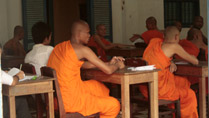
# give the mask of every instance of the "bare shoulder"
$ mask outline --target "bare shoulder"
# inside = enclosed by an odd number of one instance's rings
[[[4,48],[11,47],[13,43],[12,39],[8,40],[4,45]]]
[[[75,48],[73,49],[81,51],[82,52],[88,51],[90,48],[84,45],[76,45],[78,44],[72,46]]]
[[[179,52],[180,49],[181,51],[181,46],[179,44],[175,43],[167,43],[162,45],[162,49],[164,53],[167,57],[171,57],[175,54]]]

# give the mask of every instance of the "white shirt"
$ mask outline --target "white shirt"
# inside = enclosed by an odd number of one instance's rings
[[[1,80],[2,84],[11,85],[13,81],[13,77],[5,72],[1,70]]]
[[[35,67],[36,73],[39,77],[41,74],[40,69],[42,66],[46,66],[46,65],[48,62],[49,57],[53,49],[53,47],[51,46],[41,44],[37,44],[35,45],[34,45],[32,50],[28,53],[26,55],[25,59],[25,63],[29,63],[33,65]]]

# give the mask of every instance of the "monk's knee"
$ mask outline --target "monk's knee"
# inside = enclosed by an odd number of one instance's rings
[[[191,89],[190,88],[189,95],[190,95],[192,100],[196,103],[197,103],[197,98],[195,92]]]
[[[110,105],[111,103],[111,107],[115,110],[114,111],[118,113],[120,110],[120,102],[115,98],[111,97],[112,99]]]

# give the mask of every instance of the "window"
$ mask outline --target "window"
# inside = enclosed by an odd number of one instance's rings
[[[164,19],[165,27],[171,25],[173,25],[174,21],[180,21],[182,23],[182,27],[190,27],[193,21],[194,17],[199,15],[200,14],[199,5],[199,0],[164,0]]]
[[[90,26],[91,30],[91,34],[95,34],[96,29],[96,25],[100,24],[104,24],[106,26],[107,32],[106,31],[107,36],[104,38],[106,38],[110,41],[112,41],[112,22],[111,5],[111,0],[88,0],[89,4],[88,11],[90,11],[88,15],[91,17],[89,18],[88,19]]]
[[[29,50],[33,48],[34,43],[32,39],[31,29],[33,25],[34,24],[39,21],[47,22],[45,21],[47,21],[46,17],[47,19],[46,10],[46,0],[22,0],[23,14],[23,25],[25,34],[24,37],[24,46],[25,50]]]

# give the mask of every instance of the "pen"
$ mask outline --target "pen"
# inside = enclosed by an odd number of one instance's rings
[[[22,67],[22,64],[20,64],[20,71]]]

